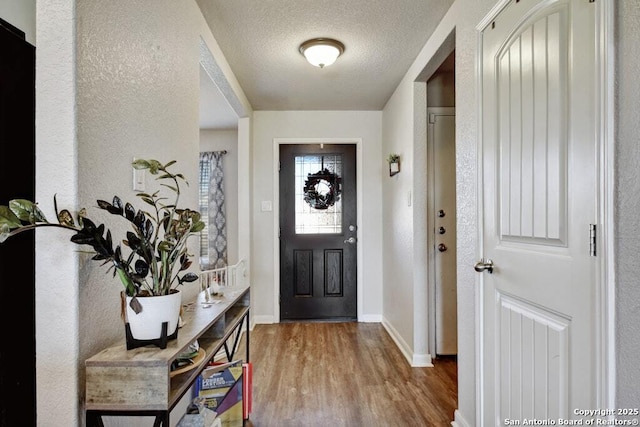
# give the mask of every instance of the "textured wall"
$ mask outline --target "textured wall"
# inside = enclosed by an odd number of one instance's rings
[[[358,309],[365,317],[378,319],[381,312],[381,242],[379,231],[382,227],[379,183],[384,164],[379,156],[381,112],[335,111],[302,112],[290,111],[254,112],[253,143],[253,174],[252,271],[253,299],[252,314],[260,322],[269,322],[280,317],[274,306],[274,213],[278,205],[274,197],[273,138],[362,138],[362,182],[357,182],[363,195],[363,212],[358,213],[363,218],[358,230],[358,249],[363,262],[359,276],[364,289],[363,306]],[[273,201],[274,212],[260,211],[261,201]]]
[[[39,426],[77,426],[81,416],[79,375],[83,371],[82,363],[78,358],[79,347],[78,328],[79,292],[78,255],[68,240],[70,236],[62,230],[39,230],[36,234],[36,391],[37,417]],[[55,217],[52,197],[56,193],[59,206],[73,209],[77,207],[77,180],[75,72],[74,0],[42,0],[37,2],[37,19],[38,25],[36,61],[36,200],[50,219]]]
[[[87,206],[91,215],[112,225],[117,241],[127,228],[127,223],[114,221],[114,217],[94,208],[96,198],[110,200],[115,195],[142,208],[132,188],[132,169],[129,162],[134,158],[154,158],[163,162],[177,160],[174,170],[184,173],[188,181],[196,184],[198,180],[199,128],[199,39],[193,5],[186,1],[175,2],[167,0],[151,8],[145,1],[81,2],[77,5],[77,59],[78,123],[79,183],[80,205]],[[82,288],[83,307],[81,318],[86,317],[86,346],[91,350],[102,348],[119,336],[121,325],[118,308],[109,302],[117,301],[120,288],[111,276],[87,261],[84,271],[87,286]],[[197,185],[182,186],[180,205],[197,208]],[[113,328],[98,341],[91,331],[112,324]],[[149,174],[146,185],[149,191],[160,189]],[[101,301],[95,294],[100,294],[105,299]]]
[[[638,44],[640,37],[640,3],[636,1],[616,1],[617,8],[616,19],[616,106],[616,166],[617,170],[616,183],[616,265],[617,287],[616,293],[617,307],[617,408],[637,407],[640,400],[640,369],[638,369],[638,355],[640,351],[640,256],[640,170],[638,166],[640,159],[640,110],[638,106],[640,99],[640,85],[638,81],[638,70],[640,70],[640,58]]]
[[[115,194],[141,208],[133,190],[131,160],[135,157],[177,161],[174,170],[183,173],[191,185],[181,187],[180,206],[197,208],[198,190],[200,42],[204,39],[216,56],[219,50],[195,2],[191,0],[130,1],[126,0],[108,1],[43,0],[37,2],[38,45],[37,66],[37,193],[45,208],[51,208],[50,197],[57,192],[60,205],[72,208],[87,207],[90,218],[108,223],[116,240],[122,239],[127,223],[96,208],[96,199],[110,200]],[[119,293],[123,287],[104,267],[82,255],[64,238],[53,241],[39,233],[37,244],[37,303],[38,423],[43,426],[70,426],[83,425],[84,359],[124,338],[124,328],[120,315]],[[107,425],[148,425],[149,419],[109,419]],[[239,87],[223,57],[216,57],[233,88]],[[198,292],[197,283],[182,287],[187,300]],[[153,179],[147,174],[147,190],[157,189]],[[197,239],[191,239],[191,253],[198,253]],[[247,100],[240,92],[239,99]]]
[[[386,226],[382,229],[383,243],[383,321],[407,358],[412,360],[414,349],[414,301],[415,297],[413,276],[414,256],[414,234],[419,233],[416,227],[424,230],[427,224],[413,224],[414,193],[418,196],[425,192],[424,188],[414,187],[414,167],[415,155],[413,145],[413,84],[402,84],[396,91],[385,108],[383,116],[383,146],[379,156],[381,165],[385,169],[381,185],[383,196],[383,222]],[[401,172],[389,178],[386,159],[392,152],[400,155]],[[423,301],[424,310],[426,310],[426,301]]]
[[[475,331],[475,308],[476,276],[471,267],[476,260],[477,252],[477,110],[476,59],[477,35],[476,26],[495,4],[495,0],[456,0],[411,67],[383,111],[383,156],[392,151],[400,151],[411,163],[414,152],[411,145],[419,136],[410,131],[416,119],[413,115],[414,98],[410,89],[416,80],[421,77],[431,58],[437,56],[439,48],[451,33],[455,32],[456,131],[457,223],[458,335],[458,379],[459,387],[457,421],[464,426],[475,425],[476,408]],[[385,208],[384,217],[385,229],[399,230],[399,235],[385,231],[383,258],[384,262],[384,317],[392,328],[399,332],[403,341],[412,346],[416,337],[412,334],[422,332],[417,328],[425,326],[412,322],[420,314],[417,309],[411,310],[414,295],[419,295],[420,285],[413,282],[419,276],[409,277],[402,271],[411,271],[413,261],[420,262],[406,255],[412,253],[415,243],[411,237],[419,233],[420,229],[426,226],[422,223],[405,223],[406,216],[402,211],[407,209],[405,199],[408,191],[418,192],[422,190],[404,178],[393,181],[383,181],[383,204],[398,206],[398,211]],[[396,280],[395,274],[401,274],[405,280]]]
[[[132,156],[152,156],[178,159],[178,165],[196,164],[197,154],[198,19],[190,1],[165,1],[151,8],[144,1],[78,2],[71,0],[41,0],[37,2],[38,19],[38,135],[38,196],[45,208],[51,208],[50,197],[56,191],[66,206],[92,206],[96,196],[130,195],[130,170],[125,165]],[[390,150],[405,149],[406,125],[411,126],[412,91],[407,90],[446,36],[455,28],[456,39],[458,214],[459,344],[459,377],[458,418],[475,425],[474,311],[475,275],[470,268],[476,256],[476,142],[477,122],[475,73],[476,25],[496,1],[456,0],[397,90],[400,98],[384,110],[384,141],[374,136],[373,151],[365,151],[368,185],[367,195],[373,200],[397,202],[402,212],[395,216],[379,207],[364,216],[371,231],[398,228],[404,237],[412,233],[403,221],[407,191],[417,191],[404,181],[397,197],[392,182],[389,178],[383,159]],[[83,384],[77,375],[82,372],[84,357],[121,334],[120,324],[113,307],[117,287],[104,283],[112,280],[99,267],[80,259],[82,270],[77,269],[76,253],[64,241],[53,242],[46,234],[37,239],[38,407],[41,426],[78,425]],[[640,221],[637,197],[640,191],[637,163],[640,152],[637,101],[640,97],[636,74],[640,67],[635,40],[640,39],[640,17],[638,2],[617,2],[617,158],[617,273],[618,407],[636,405],[640,399],[637,355],[640,350],[640,266],[638,262]],[[267,241],[263,249],[259,242],[254,253],[259,266],[252,279],[264,303],[256,314],[273,315],[269,281],[273,273],[272,248],[272,222],[259,211],[259,201],[272,198],[272,137],[326,137],[326,128],[339,124],[333,136],[381,135],[380,120],[335,112],[325,119],[319,114],[264,113],[254,139],[253,220],[255,242]],[[371,249],[367,280],[380,288],[383,266],[399,270],[407,262],[396,254],[410,253],[411,238],[383,251],[380,240]],[[394,294],[385,299],[384,314],[393,320],[409,309],[404,303],[410,299],[412,285],[385,276],[399,303],[394,307]],[[76,134],[75,48],[78,42],[78,106],[82,108]],[[380,295],[367,303],[373,314],[383,309]],[[411,325],[398,327],[411,343]],[[188,179],[195,180],[195,166]]]
[[[92,208],[96,198],[110,200],[114,194],[142,209],[146,207],[138,201],[132,188],[132,172],[130,161],[134,158],[153,158],[165,162],[177,160],[173,170],[181,172],[192,185],[181,187],[180,206],[198,209],[199,102],[200,73],[199,62],[200,26],[197,6],[190,0],[164,0],[153,2],[120,0],[105,2],[99,1],[77,2],[77,77],[79,178],[80,205],[89,207],[89,212],[112,225],[115,240],[119,240],[128,227],[124,221],[116,222],[114,217]],[[93,262],[81,262],[80,328],[81,360],[122,338],[123,327],[119,312],[118,296],[122,285]],[[198,289],[196,283],[182,286],[184,300],[192,299]],[[147,173],[147,189],[152,192],[160,188]],[[116,418],[112,425],[129,425],[139,422]],[[198,253],[197,239],[192,238],[190,253]]]
[[[458,229],[458,296],[459,336],[458,375],[459,387],[457,419],[460,425],[474,425],[477,397],[475,393],[475,302],[476,278],[470,266],[474,263],[478,244],[476,231],[477,149],[476,139],[478,122],[476,100],[478,95],[475,75],[477,38],[475,27],[497,1],[490,0],[478,1],[457,0],[412,66],[394,95],[404,100],[391,99],[384,111],[383,153],[408,149],[408,145],[403,139],[407,135],[409,94],[405,87],[411,85],[436,51],[447,33],[455,28],[456,40],[456,134]],[[616,131],[616,237],[617,391],[617,407],[635,407],[640,400],[640,372],[637,368],[637,355],[640,348],[640,265],[637,254],[640,250],[640,208],[637,196],[640,192],[640,177],[637,166],[640,153],[638,141],[640,117],[637,106],[640,93],[637,74],[640,64],[636,40],[640,39],[640,4],[636,1],[616,2]],[[390,234],[385,234],[384,272],[384,315],[409,342],[412,338],[406,306],[407,298],[411,285],[394,281],[392,285],[395,295],[390,294],[394,272],[410,267],[408,261],[396,253],[404,254],[408,250],[387,246]],[[391,210],[384,209],[384,222],[391,228],[406,229],[402,216]],[[387,183],[383,188],[383,199],[386,204],[398,200],[397,189]],[[422,225],[413,223],[414,230]]]

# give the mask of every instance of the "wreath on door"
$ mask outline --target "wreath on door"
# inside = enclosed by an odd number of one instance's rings
[[[334,205],[339,200],[341,191],[341,177],[325,168],[314,174],[309,174],[304,187],[304,199],[312,208],[320,210],[325,210]]]

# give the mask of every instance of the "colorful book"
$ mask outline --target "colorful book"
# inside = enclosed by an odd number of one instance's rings
[[[235,361],[227,363],[212,362],[208,367],[203,370],[196,383],[197,396],[204,400],[204,407],[216,412],[218,417],[221,421],[223,426],[227,427],[242,426],[244,418],[243,391],[243,365],[242,361]]]
[[[243,380],[243,417],[245,420],[249,419],[249,415],[252,409],[252,382],[253,368],[251,362],[246,362],[242,364],[243,372],[242,376]]]

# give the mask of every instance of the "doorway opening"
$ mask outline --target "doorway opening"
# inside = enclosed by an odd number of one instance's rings
[[[199,185],[200,195],[199,208],[207,225],[201,234],[200,249],[200,270],[234,265],[241,260],[249,260],[246,252],[241,248],[240,231],[246,224],[240,206],[246,204],[240,190],[243,166],[244,160],[240,155],[241,140],[239,136],[239,126],[240,116],[243,112],[233,94],[229,92],[223,93],[220,87],[224,87],[228,84],[218,72],[217,62],[202,39],[200,46],[199,89],[199,126],[200,166]]]
[[[416,102],[413,107],[423,120],[419,129],[420,135],[416,138],[414,148],[420,162],[424,165],[425,173],[416,181],[424,189],[425,213],[421,220],[425,223],[424,233],[419,236],[425,243],[423,251],[424,268],[425,316],[415,328],[425,328],[425,352],[434,366],[455,362],[457,371],[458,336],[457,315],[457,264],[456,260],[457,230],[455,108],[456,91],[455,78],[455,30],[446,38],[416,80]]]
[[[427,208],[429,263],[429,272],[430,354],[436,357],[457,357],[457,306],[456,253],[456,171],[455,148],[455,51],[452,51],[428,79],[426,87],[427,95]]]

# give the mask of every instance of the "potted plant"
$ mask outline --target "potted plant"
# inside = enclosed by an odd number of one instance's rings
[[[175,161],[163,164],[156,160],[137,159],[131,165],[137,170],[147,170],[161,182],[161,186],[174,194],[171,202],[158,191],[151,193],[136,193],[138,197],[152,209],[148,211],[136,208],[130,203],[123,203],[119,196],[114,196],[112,202],[97,200],[98,207],[130,223],[131,228],[120,242],[114,244],[111,232],[104,224],[97,224],[88,218],[86,209],[81,209],[75,217],[67,210],[58,210],[57,202],[54,194],[54,205],[57,222],[49,222],[35,202],[22,199],[11,200],[7,206],[0,206],[0,243],[19,233],[40,227],[56,227],[73,231],[70,242],[91,248],[92,259],[103,264],[118,277],[124,288],[122,294],[126,304],[123,314],[127,328],[127,347],[136,347],[135,341],[143,342],[156,339],[176,337],[181,300],[177,286],[198,280],[198,275],[186,270],[192,265],[186,244],[188,239],[202,230],[205,224],[201,221],[199,211],[178,208],[181,182],[189,185],[182,174],[169,172],[169,168]],[[167,328],[163,333],[160,325],[150,325],[149,315],[153,315],[151,308],[158,299],[148,297],[165,297],[172,300],[170,305],[175,312],[169,316],[165,313],[163,317],[169,319]],[[127,248],[128,254],[123,253],[123,246]]]

